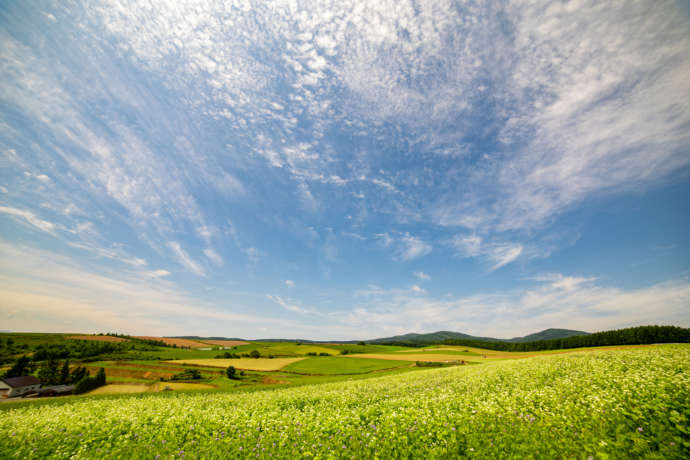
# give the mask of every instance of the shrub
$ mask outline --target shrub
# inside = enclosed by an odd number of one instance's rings
[[[198,370],[194,369],[188,369],[183,372],[173,375],[169,380],[195,380],[202,379],[202,376]]]

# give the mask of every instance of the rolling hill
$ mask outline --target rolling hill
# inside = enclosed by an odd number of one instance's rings
[[[374,339],[366,342],[371,343],[380,343],[403,342],[425,344],[441,343],[445,340],[450,339],[461,339],[482,341],[505,342],[529,342],[569,337],[581,335],[589,335],[588,332],[563,329],[553,329],[548,329],[522,337],[517,337],[509,339],[502,339],[486,337],[478,337],[458,332],[444,331],[423,334],[411,333],[390,337]]]

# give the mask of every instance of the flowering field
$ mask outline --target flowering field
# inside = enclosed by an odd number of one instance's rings
[[[429,370],[359,381],[324,384],[249,393],[148,394],[132,397],[84,398],[67,403],[39,405],[23,404],[0,413],[0,458],[255,458],[438,458],[461,457],[496,458],[689,458],[688,419],[690,415],[690,345],[667,345],[634,350],[595,351]]]

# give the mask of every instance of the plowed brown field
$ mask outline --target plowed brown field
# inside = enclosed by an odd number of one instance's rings
[[[78,335],[76,336],[70,336],[69,339],[88,340],[107,342],[127,342],[128,340],[124,338],[111,336],[87,335]]]

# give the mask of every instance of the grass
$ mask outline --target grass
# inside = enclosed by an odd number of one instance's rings
[[[389,360],[371,359],[362,359],[352,360],[345,357],[314,357],[290,364],[283,369],[284,371],[305,374],[331,375],[346,374],[362,374],[387,369],[404,366],[413,363],[406,361],[393,363]]]
[[[370,359],[394,361],[419,361],[434,362],[455,361],[462,360],[466,361],[470,360],[475,361],[482,358],[472,356],[468,357],[463,355],[455,354],[416,353],[403,354],[399,353],[400,354],[356,354],[348,355],[344,358],[365,359]]]
[[[222,368],[226,368],[231,365],[238,369],[264,371],[273,371],[278,370],[294,362],[301,360],[306,358],[276,358],[272,359],[264,358],[243,358],[239,359],[196,359],[175,361],[175,363],[214,367]]]
[[[262,355],[266,355],[271,354],[275,356],[292,356],[296,355],[303,356],[309,353],[327,353],[330,355],[334,355],[339,353],[338,351],[327,347],[308,344],[297,345],[296,343],[285,343],[281,342],[274,345],[265,345],[263,349],[259,349]]]
[[[409,347],[383,345],[369,344],[362,345],[354,344],[328,344],[327,347],[341,352],[346,350],[352,353],[385,353],[409,350]]]

